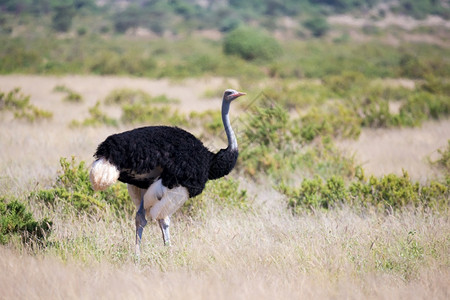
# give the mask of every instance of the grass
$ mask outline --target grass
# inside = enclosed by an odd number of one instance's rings
[[[85,82],[94,82],[94,89],[78,78],[72,79],[85,100],[75,105],[66,103],[51,91],[55,81],[64,82],[64,78],[45,78],[52,84],[37,84],[27,76],[20,79],[25,90],[33,91],[26,103],[52,108],[53,118],[47,122],[31,124],[17,119],[0,121],[0,146],[7,151],[0,152],[0,166],[2,171],[0,195],[20,202],[28,220],[48,220],[52,222],[51,233],[37,239],[22,240],[17,232],[0,250],[0,289],[4,298],[31,297],[92,298],[97,297],[125,298],[152,297],[157,299],[252,298],[408,298],[415,297],[445,299],[448,292],[449,264],[448,196],[448,183],[426,171],[427,182],[417,182],[405,176],[361,176],[362,167],[350,156],[344,155],[336,145],[340,138],[360,138],[368,130],[345,104],[349,95],[360,95],[368,90],[378,97],[408,102],[411,90],[373,87],[370,79],[351,73],[322,82],[307,81],[291,86],[286,80],[280,88],[270,87],[262,99],[255,99],[251,82],[247,99],[233,107],[233,121],[240,144],[241,154],[238,168],[229,177],[209,183],[203,194],[189,201],[172,219],[172,248],[164,248],[159,227],[151,221],[144,231],[141,262],[136,266],[134,256],[134,211],[123,184],[118,184],[104,192],[93,192],[90,188],[87,171],[96,147],[107,135],[145,124],[168,122],[199,131],[206,145],[214,145],[220,134],[220,114],[201,101],[180,97],[191,94],[204,95],[216,88],[200,84],[186,88],[186,84],[126,78],[88,77]],[[430,149],[440,155],[436,160],[444,173],[449,150],[436,145],[449,131],[433,132],[448,123],[445,111],[437,109],[441,127],[427,123],[424,128],[407,128],[416,139],[405,139],[400,130],[385,126],[380,133],[385,135],[394,130],[400,132],[396,140],[405,142],[405,148],[414,148],[425,128],[427,138],[433,141]],[[438,100],[411,102],[411,120],[421,119],[424,111],[423,123],[434,118],[434,107],[445,107],[445,82],[429,80],[416,88]],[[137,86],[147,86],[166,91],[168,96],[157,97],[154,104]],[[85,124],[94,126],[67,127],[71,120],[84,119]],[[283,194],[276,190],[281,182],[292,189]],[[115,108],[129,119],[110,117]],[[366,205],[353,205],[356,198],[368,199]],[[429,199],[444,202],[439,206],[427,205]],[[191,109],[186,112],[177,112],[183,104]],[[300,199],[292,211],[292,199]],[[375,135],[374,142],[384,140]],[[130,88],[122,90],[118,83]],[[74,156],[74,160],[60,159]],[[144,108],[152,110],[143,114]]]
[[[387,30],[379,29],[358,40],[348,28],[329,28],[329,36],[311,39],[294,32],[297,38],[278,39],[250,33],[246,41],[232,41],[232,34],[227,39],[213,40],[181,32],[173,38],[157,37],[150,39],[98,31],[100,25],[87,26],[80,15],[76,35],[52,33],[46,29],[47,17],[36,28],[33,18],[23,23],[17,32],[0,32],[0,73],[50,74],[63,76],[2,76],[0,83],[0,211],[1,215],[0,278],[1,299],[44,298],[267,299],[329,298],[386,299],[447,299],[449,294],[450,264],[448,253],[450,237],[448,201],[449,181],[449,47],[410,42],[405,38],[411,33],[398,29],[394,33],[398,46],[389,41]],[[134,248],[135,237],[134,208],[122,183],[102,192],[93,192],[88,181],[88,168],[97,145],[108,135],[143,125],[172,124],[190,129],[212,148],[221,148],[223,133],[218,103],[201,98],[219,98],[225,87],[247,92],[232,109],[232,119],[240,145],[240,157],[236,170],[224,179],[209,182],[203,194],[189,201],[172,219],[172,248],[164,247],[158,225],[150,221],[144,232],[141,262],[135,265]],[[271,52],[256,52],[251,49],[259,43],[272,43]],[[356,146],[355,154],[342,152],[344,142]],[[84,78],[64,74],[99,74]],[[47,119],[43,122],[23,122],[24,117],[28,121]],[[441,45],[449,40],[444,33]],[[407,85],[397,84],[407,78]]]
[[[132,298],[150,294],[157,299],[173,298],[178,299],[228,298],[265,299],[280,297],[349,298],[356,297],[381,298],[394,296],[402,299],[421,295],[443,300],[448,292],[448,224],[446,216],[408,210],[383,216],[373,212],[358,214],[347,207],[330,211],[309,213],[295,216],[277,211],[265,211],[264,207],[258,207],[257,212],[251,214],[234,210],[218,210],[213,205],[208,208],[208,217],[203,220],[176,217],[172,227],[174,247],[170,250],[163,247],[159,230],[155,223],[149,224],[144,233],[143,255],[140,266],[133,265],[132,255],[134,238],[132,219],[97,219],[82,215],[66,218],[56,217],[52,241],[62,245],[51,253],[21,254],[1,247],[1,285],[4,297],[8,298],[18,294],[42,298],[52,292],[68,298],[101,296],[119,298],[123,295]],[[34,289],[30,287],[49,285],[46,289]],[[14,288],[26,284],[27,288],[18,291]],[[270,200],[260,195],[259,200]]]
[[[123,185],[116,185],[104,194],[90,191],[85,171],[89,164],[96,145],[108,135],[129,127],[112,128],[107,126],[68,128],[67,121],[80,118],[102,96],[89,98],[68,111],[64,109],[68,104],[55,97],[52,108],[56,114],[50,122],[36,125],[13,120],[13,131],[2,130],[0,141],[10,143],[0,160],[4,171],[1,194],[20,200],[36,220],[52,220],[51,234],[41,243],[13,238],[4,246],[0,246],[0,287],[3,297],[43,298],[52,295],[68,298],[120,297],[133,298],[151,295],[156,299],[253,298],[263,299],[283,297],[292,298],[384,298],[388,297],[409,298],[421,295],[425,298],[444,299],[448,289],[449,267],[448,250],[448,211],[407,206],[379,211],[371,205],[357,209],[346,202],[327,210],[314,208],[297,209],[294,215],[288,206],[289,198],[272,188],[275,176],[260,175],[255,181],[237,170],[227,178],[209,183],[204,193],[191,201],[172,218],[172,249],[164,248],[159,227],[152,221],[144,231],[141,264],[134,265],[134,210],[123,205],[128,199]],[[315,138],[299,153],[296,161],[285,174],[290,174],[291,180],[302,180],[307,172],[322,174],[324,178],[336,172],[342,175],[342,156],[335,147]],[[275,133],[285,131],[294,117],[281,110],[270,111],[261,106],[258,113],[264,113],[274,132],[267,138],[250,124],[265,125],[250,118],[246,122],[249,135],[273,151],[294,145],[297,135],[281,137]],[[204,127],[195,120],[214,123],[216,114],[206,112],[206,116],[189,116],[194,127]],[[242,127],[238,126],[241,149],[245,150]],[[33,155],[19,150],[31,146],[34,150]],[[10,128],[11,122],[0,121],[2,128]],[[232,113],[246,118],[235,106]],[[75,160],[57,160],[76,154]],[[444,149],[441,156],[443,161],[447,157]],[[30,101],[35,104],[36,98],[31,94]],[[47,102],[36,103],[47,107]]]

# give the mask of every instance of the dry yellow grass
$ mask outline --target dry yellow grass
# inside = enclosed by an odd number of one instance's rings
[[[207,207],[204,216],[188,217],[177,215],[173,222],[172,249],[163,247],[159,229],[155,224],[149,224],[144,232],[141,263],[138,267],[133,262],[134,227],[133,215],[124,219],[116,218],[108,211],[103,218],[58,211],[45,210],[36,203],[29,203],[37,218],[50,215],[55,225],[50,240],[54,246],[46,250],[22,251],[6,246],[0,246],[0,299],[7,299],[217,299],[448,299],[450,295],[450,227],[448,214],[406,210],[392,214],[383,214],[367,211],[358,213],[346,207],[294,216],[286,208],[285,199],[272,189],[243,180],[242,186],[252,195],[253,209],[249,212],[220,208],[212,204]],[[53,120],[30,124],[2,115],[0,119],[0,195],[7,194],[22,196],[37,185],[44,186],[53,181],[59,166],[59,158],[74,156],[89,163],[96,146],[108,135],[125,128],[90,128],[68,129],[67,124],[72,120],[86,117],[87,109],[113,89],[126,87],[143,89],[153,95],[164,93],[170,97],[183,98],[172,93],[178,90],[182,94],[199,96],[207,89],[217,88],[217,81],[192,86],[152,80],[108,77],[44,77],[14,76],[0,76],[0,90],[5,92],[19,85],[25,94],[30,94],[33,105],[55,112]],[[413,160],[420,160],[436,149],[448,133],[449,121],[429,123],[420,129],[365,132],[359,141],[347,146],[354,151],[364,150],[364,156],[386,148],[387,153],[399,152],[398,158],[383,160],[383,155],[376,155],[375,169],[386,171],[409,166]],[[62,103],[61,96],[51,91],[58,84],[64,84],[83,95],[86,101],[82,104]],[[185,100],[182,110],[201,110],[218,106],[218,101]],[[413,169],[411,176],[428,176],[430,169]],[[425,140],[427,144],[418,152],[409,152]],[[393,159],[397,168],[390,169]],[[400,143],[392,148],[393,141]]]
[[[131,258],[120,258],[119,255],[130,255],[133,241],[133,221],[126,223],[99,221],[87,218],[83,222],[65,223],[57,218],[53,240],[74,239],[92,239],[91,249],[61,249],[69,255],[63,263],[60,253],[32,256],[0,248],[0,293],[3,299],[63,299],[92,299],[96,298],[129,299],[280,299],[321,298],[370,299],[448,299],[450,276],[448,250],[449,229],[447,217],[410,211],[388,216],[373,214],[358,215],[346,208],[295,217],[280,211],[266,211],[262,208],[255,214],[226,211],[216,211],[199,223],[180,218],[173,223],[174,245],[170,250],[162,246],[159,230],[153,223],[144,234],[143,257],[140,266],[134,266]],[[421,249],[416,257],[413,251],[415,246]],[[92,257],[93,252],[99,257]],[[392,269],[387,263],[392,262]]]
[[[409,173],[412,179],[419,181],[423,183],[433,177],[438,175],[438,171],[431,166],[430,161],[435,161],[439,156],[438,149],[445,148],[450,137],[450,120],[445,120],[438,122],[428,122],[417,128],[377,129],[365,129],[357,141],[344,141],[340,143],[341,148],[345,149],[350,153],[355,155],[356,160],[360,162],[368,174],[373,174],[376,176],[380,176],[391,173],[401,175],[403,169]]]

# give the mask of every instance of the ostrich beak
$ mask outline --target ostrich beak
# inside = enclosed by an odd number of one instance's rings
[[[242,92],[238,92],[234,94],[233,95],[233,96],[235,99],[241,96],[246,95],[246,93]]]

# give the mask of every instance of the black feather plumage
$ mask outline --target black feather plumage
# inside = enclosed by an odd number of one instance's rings
[[[181,185],[188,189],[190,197],[194,197],[202,192],[208,179],[216,179],[224,176],[230,172],[236,163],[238,152],[224,149],[215,154],[209,151],[202,142],[190,133],[177,127],[159,126],[147,126],[109,136],[106,140],[99,145],[94,156],[98,159],[103,157],[118,168],[120,172],[119,180],[145,189],[149,187],[157,178],[161,178],[164,186],[171,188]]]

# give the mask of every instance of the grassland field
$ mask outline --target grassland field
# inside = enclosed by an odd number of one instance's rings
[[[445,1],[439,1],[441,11],[427,1],[375,1],[365,9],[365,1],[304,1],[301,7],[294,1],[286,1],[276,16],[263,11],[259,2],[270,8],[276,1],[235,2],[223,12],[230,16],[218,23],[222,11],[196,6],[197,1],[139,1],[145,10],[127,10],[121,1],[68,1],[68,7],[47,1],[0,4],[0,64],[0,299],[409,299],[450,299],[450,23]],[[111,134],[146,125],[166,124],[186,128],[197,136],[213,151],[227,147],[220,114],[222,92],[229,87],[248,93],[232,104],[231,119],[238,138],[240,156],[235,170],[223,179],[209,182],[202,194],[190,200],[172,217],[171,228],[172,247],[164,247],[157,222],[150,222],[144,231],[140,263],[134,255],[135,231],[135,211],[124,184],[118,183],[103,192],[92,191],[87,172],[98,144]],[[345,4],[343,11],[323,3]]]
[[[134,224],[133,214],[117,219],[108,208],[99,215],[66,210],[62,207],[47,208],[38,203],[27,203],[37,219],[51,214],[54,226],[49,242],[59,245],[39,250],[16,241],[0,248],[0,294],[2,299],[96,299],[100,298],[127,299],[306,299],[340,298],[351,299],[447,299],[450,292],[449,246],[450,236],[448,211],[438,212],[422,209],[406,208],[386,214],[371,210],[359,212],[345,205],[328,210],[307,210],[295,216],[286,208],[286,198],[273,188],[270,180],[262,177],[256,182],[239,173],[230,176],[240,181],[239,187],[246,190],[250,199],[251,210],[224,208],[214,203],[207,204],[202,214],[190,216],[176,215],[172,227],[173,245],[171,249],[163,247],[157,224],[148,225],[144,234],[142,264],[136,265],[133,258]],[[90,162],[96,145],[108,135],[133,126],[69,128],[70,121],[84,119],[89,108],[116,88],[142,89],[155,97],[159,92],[180,100],[175,106],[184,113],[217,109],[221,99],[206,96],[208,91],[237,83],[219,78],[174,81],[123,77],[4,75],[0,78],[0,90],[7,91],[19,86],[23,93],[29,95],[34,105],[54,113],[51,119],[31,123],[18,119],[7,113],[2,114],[0,125],[1,194],[22,197],[31,191],[50,186],[57,175],[59,158],[75,156],[76,160]],[[365,129],[357,140],[343,140],[338,143],[342,149],[351,152],[364,165],[366,172],[378,175],[392,172],[400,175],[405,168],[415,180],[425,181],[438,175],[428,161],[450,138],[450,120],[430,121],[417,128]],[[67,103],[53,88],[58,85],[64,85],[80,93],[85,100],[81,103]],[[235,117],[243,113],[239,105],[231,111]],[[243,102],[249,102],[256,95],[249,94]],[[111,107],[108,111],[113,116],[120,113]]]

